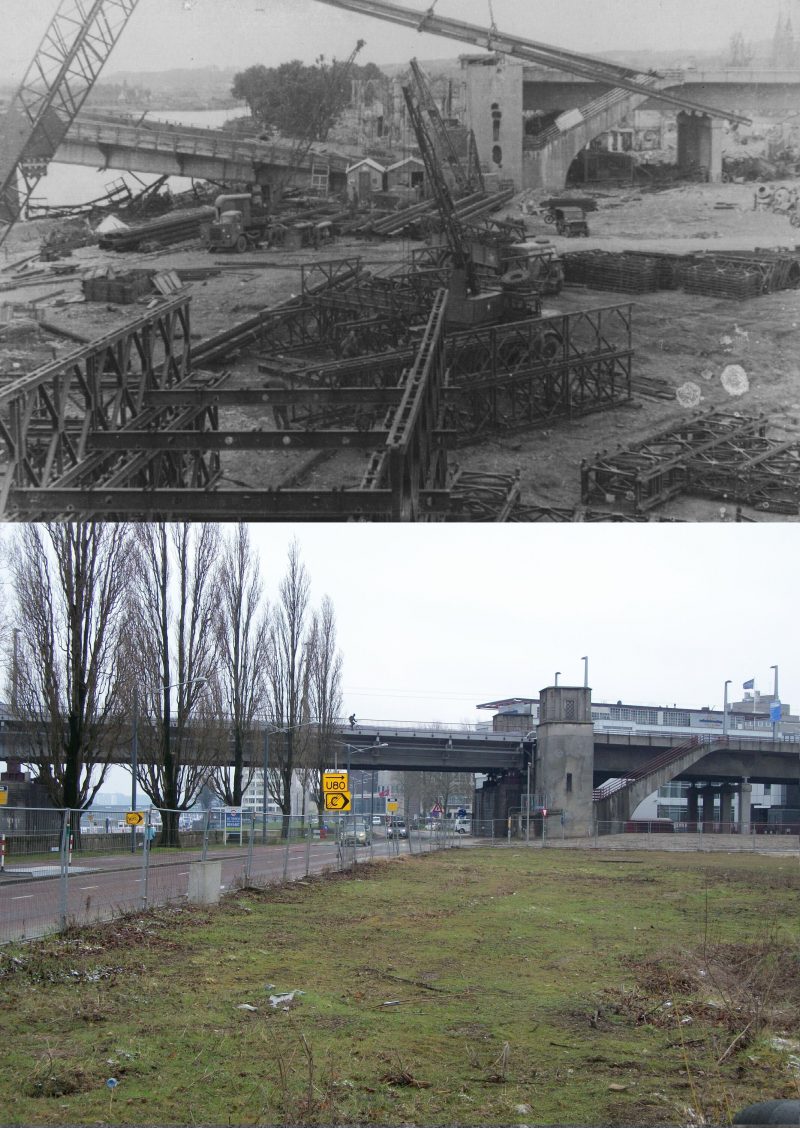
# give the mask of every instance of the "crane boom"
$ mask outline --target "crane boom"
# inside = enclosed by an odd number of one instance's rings
[[[478,295],[480,289],[472,257],[466,248],[464,236],[451,193],[443,176],[433,141],[423,119],[420,107],[409,86],[405,85],[402,89],[409,117],[425,167],[429,184],[434,196],[442,225],[455,269],[463,272],[467,291],[470,295]]]
[[[49,25],[0,125],[0,246],[21,213],[89,93],[139,0],[60,0],[59,6]]]
[[[439,152],[450,168],[456,187],[461,196],[484,188],[478,164],[478,176],[474,176],[474,167],[471,161],[474,149],[474,138],[468,137],[468,167],[464,167],[426,79],[416,59],[412,59],[410,65],[419,107],[427,115]]]
[[[348,11],[381,19],[417,30],[469,43],[477,47],[502,53],[621,88],[697,113],[750,125],[750,119],[730,111],[710,107],[681,96],[663,92],[655,84],[661,76],[655,73],[645,75],[600,59],[509,34],[492,27],[488,29],[462,21],[436,15],[432,8],[422,13],[385,0],[317,0],[322,3]]]

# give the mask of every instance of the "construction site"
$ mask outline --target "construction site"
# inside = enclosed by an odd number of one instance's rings
[[[86,101],[138,0],[62,0],[34,59],[0,120],[0,508],[4,520],[61,519],[315,521],[792,521],[800,511],[800,373],[795,346],[800,304],[800,152],[785,129],[772,160],[730,156],[766,110],[785,120],[800,91],[800,68],[743,68],[715,76],[631,67],[441,15],[380,0],[317,0],[321,18],[334,9],[359,16],[358,30],[380,20],[467,45],[445,94],[414,58],[364,111],[363,83],[352,76],[363,41],[328,70],[331,116],[360,120],[357,144],[183,126],[86,109]],[[41,182],[53,160],[107,170],[108,188],[102,198],[64,208],[37,205]],[[137,193],[114,176],[130,171],[154,178]],[[167,181],[191,177],[192,192],[169,197]]]

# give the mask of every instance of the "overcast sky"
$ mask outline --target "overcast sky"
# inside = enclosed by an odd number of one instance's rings
[[[424,59],[455,57],[468,46],[339,10],[315,0],[141,0],[111,57],[107,70],[141,70],[208,65],[242,68],[258,62],[271,66],[296,56],[310,62],[319,55],[346,57],[360,36],[368,42],[360,61],[404,62],[414,55]],[[685,51],[726,47],[732,33],[740,29],[747,38],[771,37],[780,6],[790,2],[796,12],[796,0],[620,0],[492,0],[497,28],[529,38],[589,53],[620,48],[673,48]],[[58,0],[0,0],[0,72],[4,83],[17,83],[58,5]],[[489,25],[489,0],[438,0],[436,14],[485,26]],[[431,0],[403,0],[402,6],[424,13]]]
[[[270,591],[276,592],[290,539],[296,534],[311,580],[314,601],[329,593],[335,604],[344,659],[345,711],[361,718],[474,722],[492,715],[475,709],[476,704],[507,696],[534,696],[561,671],[560,684],[583,684],[583,655],[589,655],[593,700],[722,707],[724,680],[731,678],[731,701],[752,676],[760,692],[772,691],[772,664],[779,664],[781,699],[800,707],[800,591],[797,562],[800,557],[800,525],[487,525],[254,527]]]

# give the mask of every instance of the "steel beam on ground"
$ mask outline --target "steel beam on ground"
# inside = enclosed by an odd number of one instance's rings
[[[245,519],[264,520],[390,519],[393,514],[394,493],[389,489],[331,490],[250,490],[159,489],[147,490],[127,488],[73,490],[54,487],[49,489],[16,489],[12,491],[13,515],[22,519],[46,519],[62,515],[72,519],[111,518],[140,520],[167,519],[220,521]],[[449,489],[420,491],[419,498],[421,508],[432,514],[447,514],[451,507]]]
[[[289,430],[273,431],[188,430],[170,432],[126,430],[112,433],[94,432],[87,441],[89,449],[116,451],[144,450],[173,451],[211,450],[218,451],[243,451],[341,449],[372,449],[375,445],[386,441],[389,433],[385,431],[322,430],[308,431]]]
[[[396,406],[400,401],[403,392],[398,388],[377,388],[368,386],[361,387],[356,386],[342,387],[292,387],[287,391],[261,390],[249,388],[227,388],[211,389],[200,387],[186,387],[179,389],[159,389],[145,392],[143,399],[146,404],[158,407],[171,406],[259,407],[285,403],[288,399],[294,404],[349,406]],[[315,376],[318,370],[313,368]]]

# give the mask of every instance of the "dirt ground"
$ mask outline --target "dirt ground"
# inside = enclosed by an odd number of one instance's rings
[[[769,415],[787,438],[800,430],[800,363],[797,350],[800,290],[789,290],[744,301],[723,300],[670,290],[639,296],[567,286],[559,297],[546,299],[546,309],[563,312],[633,302],[634,373],[666,381],[676,389],[690,380],[703,392],[700,407]],[[81,301],[80,277],[85,268],[108,263],[120,269],[221,266],[220,275],[190,283],[192,339],[200,340],[298,292],[301,266],[315,261],[315,251],[255,251],[245,256],[211,256],[196,242],[148,254],[117,254],[84,247],[60,264],[78,269],[47,285],[14,288],[9,267],[37,250],[43,224],[20,224],[4,250],[6,262],[0,264],[0,372],[5,383],[77,348],[75,343],[43,331],[23,317],[33,306],[48,322],[87,337],[97,338],[143,313],[148,298],[133,306]],[[549,235],[559,251],[636,249],[676,252],[800,247],[800,229],[792,227],[787,216],[754,208],[755,184],[691,184],[656,192],[619,189],[598,193],[598,211],[589,214],[590,238],[562,239],[538,216],[524,216],[530,237]],[[580,462],[599,451],[642,438],[692,413],[676,400],[638,398],[634,405],[484,442],[455,451],[452,459],[465,469],[519,474],[525,502],[570,507],[580,504]],[[224,455],[225,484],[326,486],[358,483],[369,454],[352,451],[312,464],[308,454],[286,450],[263,455]],[[326,258],[360,257],[375,268],[404,261],[415,244],[346,239],[325,253]],[[692,520],[733,520],[734,510],[717,502],[679,498],[657,510],[658,516]],[[221,426],[258,429],[272,427],[271,412],[227,412]],[[255,355],[240,356],[229,365],[237,386],[261,386]],[[733,398],[721,385],[721,370],[733,363],[745,368],[750,390]],[[3,333],[12,305],[23,318],[23,329]],[[758,521],[797,518],[744,511]],[[511,203],[507,215],[519,218],[520,199]]]

